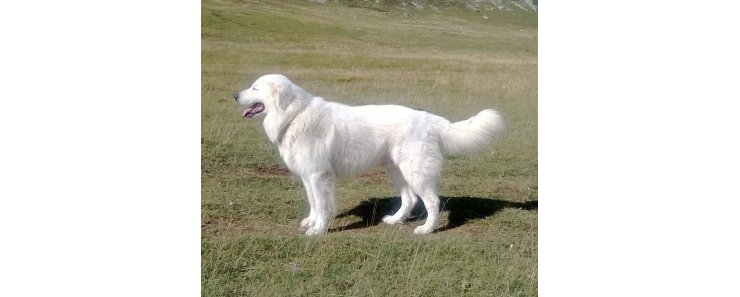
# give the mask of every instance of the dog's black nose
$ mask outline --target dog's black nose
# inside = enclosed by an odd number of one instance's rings
[[[239,93],[235,93],[234,96],[233,96],[236,101],[238,101],[239,95]]]

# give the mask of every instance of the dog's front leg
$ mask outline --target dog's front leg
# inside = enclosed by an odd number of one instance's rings
[[[313,204],[315,216],[315,221],[312,227],[311,225],[306,232],[307,235],[314,235],[323,234],[328,231],[329,224],[334,215],[335,207],[335,184],[336,176],[333,171],[328,170],[310,174],[308,178],[307,178],[311,193],[313,194]]]
[[[306,193],[310,208],[309,216],[305,218],[301,221],[300,226],[304,231],[310,227],[315,225],[317,215],[316,206],[312,189],[310,181],[308,178],[302,178],[302,180]]]

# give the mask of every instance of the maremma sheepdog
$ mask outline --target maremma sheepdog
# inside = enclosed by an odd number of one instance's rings
[[[395,214],[383,217],[382,222],[389,224],[403,224],[420,196],[428,213],[425,223],[413,229],[415,234],[429,234],[435,229],[439,218],[439,199],[436,190],[444,155],[457,155],[474,152],[485,148],[504,128],[502,118],[495,110],[487,109],[464,121],[451,123],[443,117],[397,105],[379,105],[351,106],[329,101],[312,95],[282,75],[270,74],[258,78],[252,86],[235,94],[234,99],[244,107],[243,118],[249,118],[264,114],[263,126],[270,141],[278,147],[279,153],[289,170],[301,178],[306,191],[311,213],[299,223],[307,235],[325,234],[335,214],[335,184],[338,176],[349,176],[359,174],[374,166],[381,165],[388,169],[393,182],[401,197],[401,207]]]

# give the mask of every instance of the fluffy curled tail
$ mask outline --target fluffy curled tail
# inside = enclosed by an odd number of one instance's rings
[[[449,155],[458,155],[480,151],[502,132],[504,128],[504,124],[502,119],[498,112],[492,109],[485,109],[469,119],[449,124],[441,133],[440,141],[443,152]]]

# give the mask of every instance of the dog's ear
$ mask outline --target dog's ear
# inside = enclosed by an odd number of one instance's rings
[[[273,98],[279,109],[284,110],[290,105],[290,103],[296,99],[296,93],[293,89],[291,84],[275,83],[272,88],[273,94],[272,93]]]

